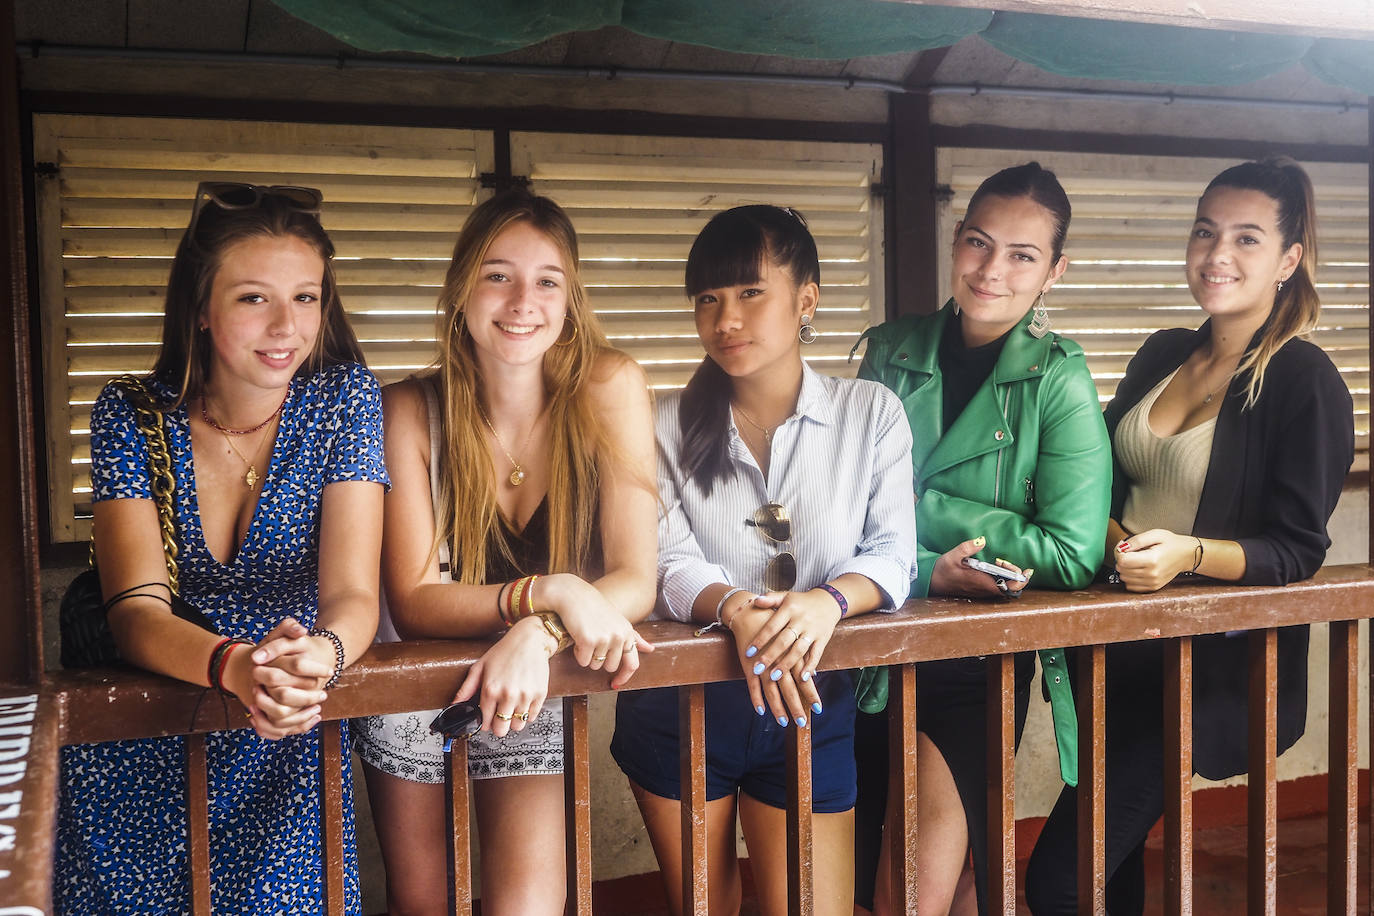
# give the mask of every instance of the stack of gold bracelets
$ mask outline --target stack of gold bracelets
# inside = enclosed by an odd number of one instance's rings
[[[557,613],[550,611],[534,611],[533,586],[539,575],[529,575],[503,586],[498,590],[497,601],[498,614],[508,630],[522,617],[536,616],[540,619],[546,632],[556,640],[557,644],[551,655],[555,655],[572,645],[573,641]]]

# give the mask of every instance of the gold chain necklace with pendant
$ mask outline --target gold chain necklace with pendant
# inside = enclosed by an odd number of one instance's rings
[[[289,388],[279,407],[263,421],[255,426],[247,429],[233,429],[224,427],[208,414],[205,396],[201,398],[200,411],[202,419],[208,426],[220,432],[232,451],[247,468],[243,478],[246,487],[251,491],[262,478],[254,463],[244,456],[233,443],[231,436],[242,436],[261,430],[280,415],[290,394]],[[255,457],[262,444],[261,439],[253,451]]]
[[[512,487],[519,487],[525,480],[527,475],[521,464],[509,450],[482,408],[478,405],[479,414],[490,431],[498,445],[505,454],[512,465],[512,469],[507,479]],[[539,423],[537,418],[520,450],[523,454],[527,450]]]
[[[253,489],[261,478],[255,464],[247,459],[237,448],[228,434],[221,430],[226,442],[234,453],[247,468],[246,472],[243,477],[243,481],[248,489]],[[260,441],[254,451],[254,456],[261,447],[262,442]]]
[[[772,439],[777,430],[782,424],[769,428],[762,425],[755,420],[737,404],[732,404],[734,410],[752,426],[759,430],[763,435],[766,444],[771,445]]]

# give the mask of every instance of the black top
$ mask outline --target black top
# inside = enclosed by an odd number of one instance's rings
[[[967,347],[964,342],[959,318],[957,314],[945,322],[938,352],[938,361],[941,374],[942,394],[942,433],[948,432],[952,424],[962,413],[972,398],[993,370],[1011,330],[995,340],[979,346]]]
[[[1330,542],[1326,529],[1354,456],[1353,401],[1337,369],[1321,349],[1308,341],[1293,339],[1271,358],[1258,401],[1244,411],[1246,380],[1238,377],[1229,384],[1216,424],[1208,468],[1193,529],[1197,536],[1239,541],[1246,555],[1246,571],[1241,584],[1283,584],[1311,577],[1321,565]],[[1110,436],[1128,410],[1211,336],[1210,321],[1197,330],[1175,329],[1153,334],[1131,360],[1104,417]],[[1119,519],[1129,482],[1118,463],[1114,470],[1112,517]]]
[[[1298,338],[1287,343],[1270,360],[1258,400],[1245,410],[1246,380],[1232,379],[1218,416],[1207,472],[1192,533],[1197,536],[1238,541],[1244,551],[1247,566],[1241,584],[1283,584],[1311,577],[1321,565],[1330,542],[1326,526],[1339,498],[1353,455],[1353,401],[1335,366],[1319,347]],[[1194,639],[1193,684],[1194,770],[1215,780],[1247,771],[1247,639],[1242,636],[1214,635]],[[1153,334],[1132,359],[1104,416],[1110,435],[1128,410],[1211,336],[1210,323],[1197,330],[1175,329]],[[1277,690],[1277,750],[1281,754],[1303,734],[1306,716],[1308,625],[1278,629]],[[1118,464],[1114,473],[1112,517],[1119,519],[1129,481]],[[1116,692],[1116,708],[1147,703],[1158,716],[1159,695]],[[1109,648],[1109,682],[1128,676],[1120,663],[1116,679]],[[1158,642],[1135,645],[1149,648],[1158,656]]]
[[[518,532],[502,517],[498,517],[498,522],[513,556],[514,564],[502,554],[496,537],[488,537],[485,582],[490,583],[511,581],[532,574],[547,575],[549,563],[549,523],[546,496],[538,505],[522,531]]]

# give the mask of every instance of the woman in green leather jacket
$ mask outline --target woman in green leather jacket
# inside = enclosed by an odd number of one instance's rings
[[[859,376],[883,382],[901,398],[912,429],[919,567],[910,594],[1012,599],[1026,583],[1002,579],[964,565],[967,558],[985,559],[1045,588],[1070,590],[1088,585],[1102,561],[1111,486],[1111,455],[1097,394],[1080,346],[1050,330],[1043,296],[1066,270],[1062,246],[1070,217],[1070,204],[1054,174],[1033,162],[1001,171],[981,184],[954,233],[950,303],[933,315],[903,317],[870,330]],[[979,913],[986,907],[986,668],[979,658],[922,663],[918,676],[918,871],[921,912],[966,911],[973,902],[962,873],[971,849]],[[860,714],[856,743],[860,771],[855,895],[862,906],[873,883],[885,798],[865,798],[866,793],[886,794],[886,717]],[[1062,651],[1040,652],[1053,712],[1062,779],[1076,781],[1076,718]],[[1016,658],[1016,738],[1024,726],[1034,665],[1030,652]],[[878,874],[875,912],[888,912],[885,853]]]

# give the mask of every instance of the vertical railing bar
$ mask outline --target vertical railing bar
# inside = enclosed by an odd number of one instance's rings
[[[1328,914],[1355,914],[1358,870],[1358,621],[1330,622],[1329,703],[1328,823]]]
[[[1181,637],[1165,642],[1164,743],[1165,846],[1164,905],[1166,916],[1191,916],[1193,901],[1192,858],[1193,840],[1192,774],[1193,770],[1192,673],[1192,637]]]
[[[1079,720],[1077,808],[1078,824],[1077,874],[1078,884],[1078,911],[1081,916],[1105,916],[1105,888],[1105,646],[1093,645],[1078,649],[1077,707]]]
[[[466,740],[454,740],[449,752],[445,754],[445,777],[448,790],[446,794],[446,810],[449,826],[447,849],[448,885],[450,894],[449,911],[456,916],[472,916],[472,877],[470,837],[469,829],[471,806],[468,767],[468,749]]]
[[[592,916],[592,869],[589,722],[589,708],[587,696],[564,697],[564,770],[565,828],[569,833],[566,844],[567,898],[566,912],[580,916]]]
[[[321,807],[323,847],[325,907],[329,916],[342,916],[346,910],[345,901],[343,819],[343,774],[341,726],[339,720],[329,720],[321,724],[318,729],[321,748]]]
[[[1268,628],[1249,632],[1249,721],[1248,750],[1249,756],[1247,846],[1247,912],[1253,916],[1276,916],[1277,846],[1276,736],[1277,732],[1277,629]]]
[[[788,840],[788,916],[810,916],[814,911],[811,733],[810,727],[802,728],[788,726],[786,775],[788,790],[788,800],[786,816]]]
[[[185,735],[185,775],[187,791],[188,865],[190,874],[191,912],[197,916],[207,916],[211,913],[209,836],[208,821],[208,783],[205,733]]]
[[[917,912],[918,876],[915,866],[918,828],[917,811],[917,741],[916,700],[917,670],[915,664],[889,665],[889,694],[888,717],[889,739],[889,779],[886,822],[890,833],[883,838],[889,845],[891,911],[901,913]]]
[[[988,912],[1014,916],[1016,905],[1015,876],[1015,790],[1014,781],[1015,701],[1014,654],[1001,654],[987,658],[987,713],[988,877],[987,902]]]
[[[679,733],[682,834],[681,845],[683,851],[682,876],[683,913],[695,916],[707,916],[709,906],[707,872],[705,733],[705,693],[703,685],[693,684],[679,689]]]

